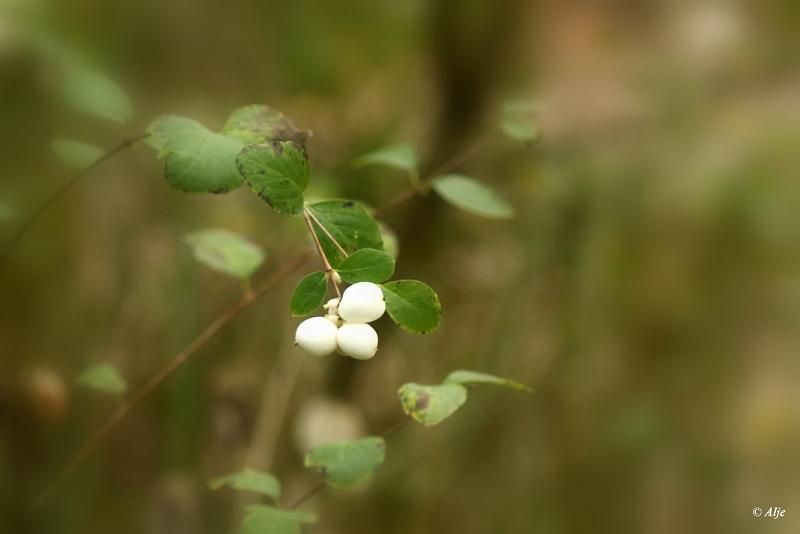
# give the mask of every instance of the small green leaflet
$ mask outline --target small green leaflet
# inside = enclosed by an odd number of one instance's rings
[[[241,524],[239,534],[301,534],[301,524],[317,522],[314,514],[308,512],[295,510],[285,510],[262,504],[246,506],[246,514]]]
[[[292,141],[284,141],[279,143],[247,146],[239,153],[236,159],[238,170],[252,191],[256,193],[278,213],[286,215],[296,215],[302,212],[304,205],[303,193],[310,178],[310,166],[304,149]]]
[[[209,487],[213,490],[217,490],[225,486],[228,486],[239,491],[247,491],[265,495],[276,500],[281,496],[281,485],[279,479],[270,473],[246,468],[237,472],[224,476],[215,478],[209,481]]]
[[[66,102],[76,110],[120,123],[126,123],[132,117],[132,106],[128,97],[119,86],[99,72],[79,66],[66,63],[63,80],[63,94]]]
[[[236,157],[244,145],[240,140],[209,131],[205,126],[193,120],[175,116],[162,116],[153,121],[147,130],[151,135],[146,142],[159,150],[159,158],[165,158],[165,177],[169,185],[178,190],[191,193],[225,193],[237,188],[243,183],[236,166]]]
[[[327,278],[324,272],[314,272],[303,278],[296,286],[290,300],[290,312],[296,317],[309,315],[320,308],[324,302],[327,291]]]
[[[305,466],[318,468],[328,484],[336,488],[344,489],[354,486],[368,479],[374,472],[377,467],[383,463],[385,456],[385,442],[382,437],[370,436],[358,440],[326,444],[316,447],[305,455]]]
[[[412,383],[405,383],[398,392],[403,409],[411,418],[425,426],[432,426],[439,423],[454,413],[467,399],[467,389],[459,384],[424,385]]]
[[[77,384],[94,390],[113,395],[120,395],[126,392],[128,387],[125,380],[114,366],[106,363],[102,363],[92,365],[85,369],[76,379]]]
[[[396,260],[399,254],[399,240],[396,233],[389,226],[382,222],[378,222],[383,244],[383,249],[388,253]]]
[[[94,145],[67,139],[55,139],[51,145],[53,151],[66,166],[75,169],[83,169],[98,160],[104,153],[102,149]]]
[[[363,248],[382,250],[383,246],[380,230],[376,222],[363,206],[356,201],[340,199],[313,203],[306,207],[316,219],[349,254]],[[329,261],[334,268],[338,268],[344,260],[344,256],[335,245],[329,236],[314,223],[315,232]]]
[[[208,229],[192,233],[186,236],[186,241],[191,247],[196,260],[215,270],[244,280],[249,278],[263,263],[265,255],[261,248],[232,232],[221,229]]]
[[[361,156],[355,160],[353,164],[355,168],[360,168],[369,165],[381,165],[405,171],[410,173],[416,172],[417,166],[417,158],[415,149],[412,145],[403,143],[385,147]]]
[[[456,370],[447,375],[443,383],[449,383],[465,385],[481,384],[490,385],[495,385],[528,392],[532,392],[532,388],[526,385],[516,381],[499,377],[491,374],[466,370]]]
[[[438,296],[433,289],[420,281],[412,280],[401,280],[386,283],[382,285],[387,312],[395,323],[412,333],[427,334],[437,329],[439,325],[442,311]]]
[[[478,384],[496,385],[513,389],[531,392],[531,388],[518,382],[485,373],[466,370],[457,370],[450,373],[440,385],[423,385],[412,383],[406,383],[399,389],[398,393],[403,409],[411,418],[425,426],[432,426],[439,423],[454,413],[466,401],[468,393],[465,385]]]
[[[357,250],[342,261],[337,270],[343,280],[348,283],[367,282],[379,283],[389,279],[393,275],[395,267],[395,261],[389,254],[381,250],[365,248]]]
[[[535,115],[539,110],[539,105],[531,101],[515,101],[504,104],[501,120],[501,130],[510,138],[520,141],[534,141],[539,135],[539,129],[537,124]]]
[[[311,133],[307,131],[298,130],[284,114],[265,105],[249,105],[234,110],[223,128],[222,133],[240,140],[246,144],[261,144],[273,141],[292,141],[301,146],[305,145]]]
[[[471,178],[466,176],[453,174],[438,177],[431,181],[431,187],[445,200],[451,204],[473,214],[489,218],[500,219],[512,218],[514,214],[513,208],[503,199],[498,196],[493,190]]]

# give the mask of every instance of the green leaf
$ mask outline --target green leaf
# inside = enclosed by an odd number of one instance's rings
[[[83,169],[96,161],[104,154],[103,150],[97,146],[67,139],[56,139],[52,142],[51,147],[54,152],[64,164],[71,168],[78,169]]]
[[[466,370],[455,370],[447,375],[443,383],[466,385],[473,384],[484,384],[501,386],[530,392],[532,389],[527,385],[508,379],[485,373]]]
[[[68,104],[79,111],[117,122],[124,123],[131,119],[132,109],[130,100],[118,85],[99,72],[79,66],[67,65],[64,72],[63,87],[63,95]]]
[[[370,436],[355,441],[351,441],[326,444],[316,447],[305,455],[305,467],[317,467],[328,484],[334,487],[342,489],[351,487],[364,481],[372,475],[377,467],[383,463],[385,456],[385,442],[382,437]]]
[[[126,392],[128,387],[125,380],[114,366],[105,363],[91,365],[83,371],[75,380],[78,385],[93,389],[105,393],[113,395],[120,395]]]
[[[517,101],[504,104],[501,121],[501,130],[510,138],[520,141],[534,141],[539,135],[539,129],[537,124],[535,114],[540,109],[537,103],[529,101]]]
[[[424,283],[414,280],[400,280],[387,283],[382,285],[383,292],[386,304],[386,309],[393,321],[403,328],[413,333],[426,334],[438,329],[441,317],[441,305],[435,291]]]
[[[325,299],[327,292],[327,278],[324,272],[314,272],[301,279],[295,288],[290,300],[290,312],[296,317],[308,315],[321,307]]]
[[[314,514],[304,511],[279,509],[272,506],[260,504],[246,506],[246,513],[239,530],[240,534],[301,534],[301,524],[317,522]]]
[[[414,383],[407,383],[402,385],[398,392],[403,409],[411,418],[425,426],[432,426],[439,423],[454,413],[467,400],[467,391],[464,386],[457,384],[421,385]]]
[[[220,229],[208,229],[186,235],[186,241],[192,248],[193,254],[196,260],[215,270],[244,280],[249,278],[263,263],[265,255],[261,248],[232,232]]]
[[[412,173],[417,171],[417,158],[415,149],[412,145],[403,143],[385,147],[361,156],[354,161],[354,167],[359,168],[369,165],[382,165]]]
[[[285,141],[274,144],[256,145],[248,145],[240,152],[236,159],[239,172],[252,191],[257,194],[279,213],[286,215],[295,215],[302,212],[304,204],[303,194],[310,177],[310,166],[304,149],[292,141]]]
[[[350,254],[362,248],[369,248],[382,250],[383,246],[380,230],[376,222],[362,205],[352,200],[346,200],[338,199],[310,204],[308,208],[312,214],[326,229],[341,246]],[[314,224],[314,230],[333,268],[338,268],[344,260],[344,257],[327,234]]]
[[[215,478],[209,481],[209,487],[213,490],[217,490],[225,486],[228,486],[239,491],[247,491],[265,495],[276,500],[281,496],[281,485],[279,479],[270,473],[246,468],[237,472],[224,476]]]
[[[393,257],[396,260],[399,254],[399,240],[396,233],[389,226],[382,222],[378,222],[383,244],[383,249]]]
[[[505,219],[513,217],[514,213],[513,208],[504,200],[498,196],[493,190],[469,177],[461,175],[444,175],[434,179],[431,183],[432,188],[445,200],[451,204],[464,210],[484,217],[498,219]]]
[[[237,188],[242,184],[242,179],[236,167],[236,157],[244,145],[241,141],[227,136],[211,132],[201,124],[193,120],[175,116],[162,116],[153,121],[147,130],[151,135],[146,142],[159,150],[159,157],[165,158],[165,177],[170,186],[181,191],[193,193],[225,193]]]
[[[366,248],[357,250],[342,261],[337,270],[343,280],[348,283],[367,282],[379,283],[389,279],[393,275],[395,267],[395,260],[387,253],[381,250]]]
[[[292,141],[303,147],[311,135],[309,131],[298,130],[287,117],[280,112],[265,105],[249,105],[237,109],[231,114],[222,131],[223,134],[236,138],[246,144],[261,144],[276,141]]]

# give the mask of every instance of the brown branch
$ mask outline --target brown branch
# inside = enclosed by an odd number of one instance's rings
[[[150,133],[144,133],[128,139],[123,139],[119,144],[102,155],[86,167],[78,172],[70,178],[49,197],[17,231],[7,244],[0,255],[0,268],[4,265],[11,253],[31,228],[52,205],[91,171],[105,161],[122,151],[129,148],[136,143],[148,137]]]
[[[271,275],[255,290],[246,294],[233,306],[223,313],[203,330],[190,344],[157,373],[135,391],[129,399],[117,408],[107,420],[103,423],[70,460],[51,484],[36,501],[37,506],[43,504],[61,484],[98,446],[116,426],[158,386],[168,378],[234,319],[254,303],[261,296],[291,273],[304,265],[309,258],[310,253],[303,253]]]
[[[47,488],[34,503],[38,506],[44,504],[54,492],[99,445],[122,420],[151,393],[154,389],[168,378],[206,344],[261,296],[291,273],[301,267],[310,258],[310,251],[301,254],[285,264],[254,291],[246,293],[239,302],[222,314],[200,333],[191,343],[163,368],[147,381],[100,426],[69,461]],[[421,186],[402,193],[376,210],[375,215],[383,214],[413,199],[425,189],[425,182],[439,174],[453,169],[486,145],[495,131],[481,139],[466,151],[445,163],[421,182]],[[74,177],[44,205],[25,227],[30,227],[46,208],[71,185],[100,163],[114,154],[145,138],[148,133],[125,141],[104,155]],[[332,272],[329,262],[321,250],[321,246],[308,216],[304,213],[306,222],[328,272]],[[319,487],[315,487],[289,508],[298,507],[325,486],[324,481]],[[395,431],[396,427],[384,433],[386,438]]]
[[[418,196],[425,194],[428,190],[430,186],[430,181],[440,175],[451,171],[457,168],[484,148],[494,137],[497,133],[497,129],[492,129],[465,150],[444,163],[428,174],[413,187],[402,192],[381,206],[374,210],[374,216],[380,217],[406,203]]]

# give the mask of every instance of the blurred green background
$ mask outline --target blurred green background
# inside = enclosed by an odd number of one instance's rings
[[[480,388],[454,417],[430,430],[412,424],[389,439],[386,462],[373,480],[354,492],[325,490],[303,505],[320,517],[307,533],[704,533],[799,532],[800,522],[800,404],[798,396],[800,317],[800,75],[800,4],[792,0],[609,1],[437,0],[246,1],[1,0],[0,5],[0,243],[70,175],[49,149],[52,138],[68,137],[110,148],[164,112],[190,116],[216,130],[236,106],[266,102],[315,133],[309,144],[315,195],[355,197],[379,205],[407,187],[402,174],[377,168],[351,169],[353,158],[390,142],[411,141],[430,171],[494,127],[502,102],[514,97],[540,101],[542,139],[528,146],[498,136],[459,169],[497,188],[518,210],[513,221],[488,221],[458,211],[433,197],[415,201],[385,217],[400,239],[398,276],[422,279],[439,291],[445,313],[441,330],[427,337],[408,334],[380,319],[381,352],[370,362],[305,358],[291,343],[296,321],[286,312],[289,293],[302,274],[298,271],[250,309],[145,401],[41,508],[31,504],[85,439],[116,408],[116,400],[75,386],[75,376],[91,362],[114,363],[134,387],[149,378],[242,293],[238,285],[194,262],[184,234],[211,226],[239,232],[268,250],[262,278],[308,247],[302,223],[278,216],[244,188],[224,196],[182,194],[167,187],[152,150],[141,144],[105,163],[55,204],[16,248],[0,274],[0,528],[3,534],[149,533],[219,534],[234,531],[245,496],[207,490],[207,479],[251,465],[280,475],[289,502],[319,480],[302,466],[302,454],[312,443],[385,430],[404,418],[394,392],[402,382],[436,383],[455,367],[486,371],[532,384],[535,395]],[[63,105],[50,63],[26,44],[32,36],[47,38],[116,80],[133,99],[134,119],[123,126],[78,115]],[[789,509],[779,521],[752,517],[754,506]]]

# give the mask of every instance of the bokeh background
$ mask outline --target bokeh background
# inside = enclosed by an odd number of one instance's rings
[[[496,187],[518,210],[511,221],[488,221],[456,210],[429,196],[385,216],[400,239],[399,276],[422,279],[438,290],[446,313],[440,330],[429,337],[405,334],[384,318],[378,324],[382,349],[373,361],[308,360],[293,347],[287,300],[299,271],[260,300],[137,408],[42,507],[31,503],[119,401],[75,386],[75,376],[90,363],[111,362],[134,387],[149,378],[242,293],[238,285],[194,262],[183,236],[209,226],[237,231],[268,250],[258,281],[309,246],[300,222],[276,215],[246,189],[222,196],[182,194],[168,188],[152,149],[140,144],[108,161],[58,201],[15,249],[0,275],[0,528],[3,534],[149,533],[221,534],[234,531],[246,496],[206,488],[208,479],[249,465],[277,473],[291,502],[319,479],[301,465],[304,450],[323,439],[381,432],[404,419],[394,393],[402,382],[436,383],[455,367],[480,370],[525,381],[537,388],[533,396],[489,388],[474,390],[462,410],[437,428],[407,427],[390,438],[386,462],[373,480],[353,492],[322,491],[302,506],[320,517],[312,533],[708,533],[797,532],[800,528],[800,359],[800,190],[797,177],[800,160],[800,4],[792,0],[607,1],[437,0],[246,1],[3,0],[0,4],[0,237],[4,240],[70,175],[49,149],[52,138],[70,137],[108,147],[139,133],[158,113],[180,113],[219,129],[232,109],[245,104],[268,103],[315,133],[309,145],[316,196],[351,196],[379,205],[407,187],[401,173],[377,168],[352,170],[353,158],[388,142],[413,141],[429,171],[495,127],[500,105],[512,97],[538,100],[541,139],[527,145],[497,136],[458,169]],[[25,44],[31,35],[45,36],[118,81],[134,102],[134,120],[123,126],[80,116],[63,106],[50,63]],[[754,506],[787,508],[781,520],[753,519]]]

